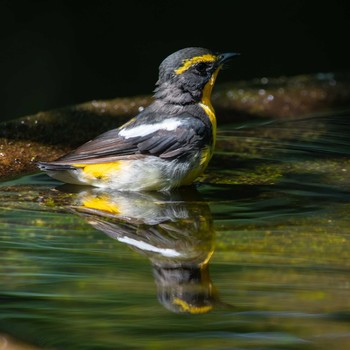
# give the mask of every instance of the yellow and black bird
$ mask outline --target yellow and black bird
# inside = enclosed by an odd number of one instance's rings
[[[204,48],[190,47],[177,51],[166,58],[159,67],[159,78],[156,84],[154,102],[121,127],[106,132],[53,162],[39,162],[38,167],[52,177],[63,182],[129,191],[155,190],[164,191],[192,183],[206,168],[212,156],[215,145],[216,133],[216,118],[210,99],[213,86],[218,73],[226,61],[236,55],[235,53],[218,54]]]

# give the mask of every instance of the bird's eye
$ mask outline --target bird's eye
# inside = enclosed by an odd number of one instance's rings
[[[205,75],[207,72],[207,66],[204,62],[200,62],[195,65],[195,70],[201,75]]]

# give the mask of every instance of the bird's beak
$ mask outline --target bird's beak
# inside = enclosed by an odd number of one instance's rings
[[[239,53],[222,53],[224,54],[219,54],[218,57],[218,64],[221,65],[232,59],[233,57],[238,56],[241,54]]]

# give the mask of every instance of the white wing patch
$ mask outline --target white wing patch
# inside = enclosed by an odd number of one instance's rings
[[[141,125],[131,128],[125,128],[120,130],[119,135],[125,137],[126,139],[134,137],[141,137],[155,132],[159,130],[165,130],[170,131],[175,130],[180,124],[181,126],[181,121],[179,120],[174,119],[172,120],[166,120],[160,123],[151,124],[145,125]]]

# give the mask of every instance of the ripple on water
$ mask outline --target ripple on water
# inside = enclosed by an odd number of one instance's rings
[[[43,348],[62,349],[132,348],[213,349],[235,348],[344,349],[350,346],[348,327],[350,311],[349,258],[350,243],[349,226],[350,173],[349,159],[350,145],[348,116],[344,114],[317,116],[291,121],[255,121],[228,126],[219,131],[217,151],[206,173],[195,188],[168,194],[150,193],[125,194],[89,189],[78,191],[64,188],[44,175],[33,175],[2,183],[0,187],[0,273],[1,283],[0,342],[15,342],[11,335]]]

